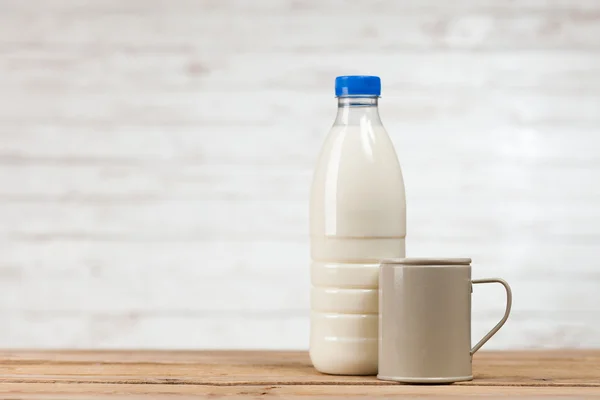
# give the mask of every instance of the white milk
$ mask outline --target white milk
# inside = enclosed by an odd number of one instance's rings
[[[316,369],[324,373],[350,375],[373,375],[377,373],[378,350],[378,283],[379,259],[405,256],[406,215],[405,194],[402,173],[393,145],[380,120],[377,107],[377,96],[362,98],[350,97],[340,98],[337,119],[326,140],[318,161],[312,185],[310,205],[311,271],[311,322],[310,357]]]

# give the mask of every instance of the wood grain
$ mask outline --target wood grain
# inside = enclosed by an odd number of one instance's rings
[[[324,6],[289,1],[278,7],[271,0],[261,6],[240,8],[255,18],[246,18],[245,13],[227,13],[240,2],[227,1],[225,6],[213,8],[210,1],[186,4],[176,8],[166,6],[166,1],[151,3],[150,12],[140,2],[124,8],[111,4],[89,8],[75,7],[72,2],[62,2],[62,9],[74,11],[78,17],[65,24],[60,24],[66,18],[48,18],[44,12],[32,13],[25,9],[14,8],[29,17],[30,25],[18,26],[18,21],[8,18],[0,21],[5,44],[37,43],[70,46],[98,45],[98,39],[103,38],[102,44],[139,48],[185,49],[185,38],[196,38],[195,46],[211,52],[244,50],[251,48],[255,51],[276,51],[287,50],[302,51],[319,50],[327,52],[355,49],[400,50],[420,48],[515,49],[559,48],[571,45],[575,48],[594,49],[598,26],[596,14],[582,12],[577,6],[548,8],[562,12],[548,14],[547,9],[526,11],[519,7],[492,6],[485,10],[478,9],[470,1],[471,9],[440,7],[430,2],[430,9],[411,4],[412,12],[406,12],[406,7],[396,7],[389,1],[373,6],[330,1]],[[344,22],[331,31],[328,23],[335,13],[344,15]],[[107,26],[122,26],[118,31],[107,29]],[[311,29],[312,35],[306,36],[306,29]],[[261,19],[261,24],[255,24],[256,17]]]
[[[598,389],[594,387],[532,387],[438,386],[376,386],[354,385],[255,385],[248,386],[240,385],[231,386],[154,384],[150,385],[128,384],[111,385],[79,383],[75,385],[58,382],[53,384],[25,383],[3,383],[0,387],[0,395],[16,399],[99,399],[108,398],[113,399],[150,398],[154,399],[189,398],[216,398],[239,399],[258,398],[305,399],[310,397],[332,399],[349,399],[394,398],[400,396],[404,399],[451,398],[467,398],[484,396],[488,400],[515,399],[594,399],[600,397]]]
[[[129,352],[60,351],[56,352],[0,352],[0,395],[9,395],[21,398],[37,398],[127,395],[175,396],[198,395],[215,397],[228,396],[261,396],[293,398],[310,396],[341,397],[383,397],[392,395],[445,397],[485,395],[492,398],[509,395],[516,398],[545,397],[550,398],[600,396],[600,353],[596,351],[564,351],[513,352],[483,352],[474,357],[474,380],[453,385],[413,386],[378,380],[374,377],[342,377],[319,374],[312,367],[306,353],[302,352],[227,351]]]
[[[191,398],[217,398],[238,399],[259,398],[304,399],[308,398],[347,399],[395,398],[400,396],[404,399],[443,398],[467,398],[483,396],[488,400],[515,399],[588,399],[600,397],[597,387],[493,387],[477,386],[473,387],[453,386],[387,386],[343,385],[253,385],[249,386],[239,385],[232,386],[153,384],[151,385],[127,384],[112,385],[79,383],[75,385],[58,382],[52,384],[26,383],[3,383],[0,387],[0,395],[16,399],[101,399],[106,398],[115,399],[150,398],[154,399]]]
[[[334,376],[321,374],[314,370],[306,352],[226,351],[204,351],[192,352],[130,351],[96,352],[92,351],[10,352],[5,351],[0,354],[2,361],[0,368],[2,382],[52,382],[56,381],[94,383],[178,383],[224,385],[314,384],[335,384],[389,385],[394,383],[378,380],[374,377]],[[474,381],[457,384],[471,386],[600,386],[600,355],[599,351],[573,350],[556,351],[506,352],[483,352],[473,358]]]

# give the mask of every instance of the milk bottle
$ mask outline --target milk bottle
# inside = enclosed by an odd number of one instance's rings
[[[315,368],[323,373],[347,375],[373,375],[377,373],[378,351],[378,261],[383,258],[405,257],[406,216],[405,193],[401,169],[392,143],[379,117],[378,103],[381,87],[379,76],[341,76],[336,78],[335,91],[338,102],[337,117],[320,153],[312,183],[310,203],[311,289],[310,357]]]

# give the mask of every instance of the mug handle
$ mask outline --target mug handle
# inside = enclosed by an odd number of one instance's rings
[[[509,285],[505,280],[498,278],[488,278],[484,279],[480,279],[472,280],[472,284],[495,283],[499,283],[505,287],[507,299],[506,302],[506,307],[505,312],[503,317],[470,351],[471,356],[481,348],[493,335],[497,333],[500,328],[504,325],[508,318],[511,310],[512,302],[512,293],[511,289]]]

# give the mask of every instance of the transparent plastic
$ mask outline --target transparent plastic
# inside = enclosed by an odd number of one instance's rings
[[[378,344],[378,273],[380,259],[405,257],[406,215],[405,194],[402,173],[393,144],[380,119],[377,97],[340,97],[338,101],[338,112],[334,123],[320,153],[312,183],[310,205],[311,275],[311,322],[310,355],[315,368],[324,373],[350,375],[369,375],[377,373]]]

